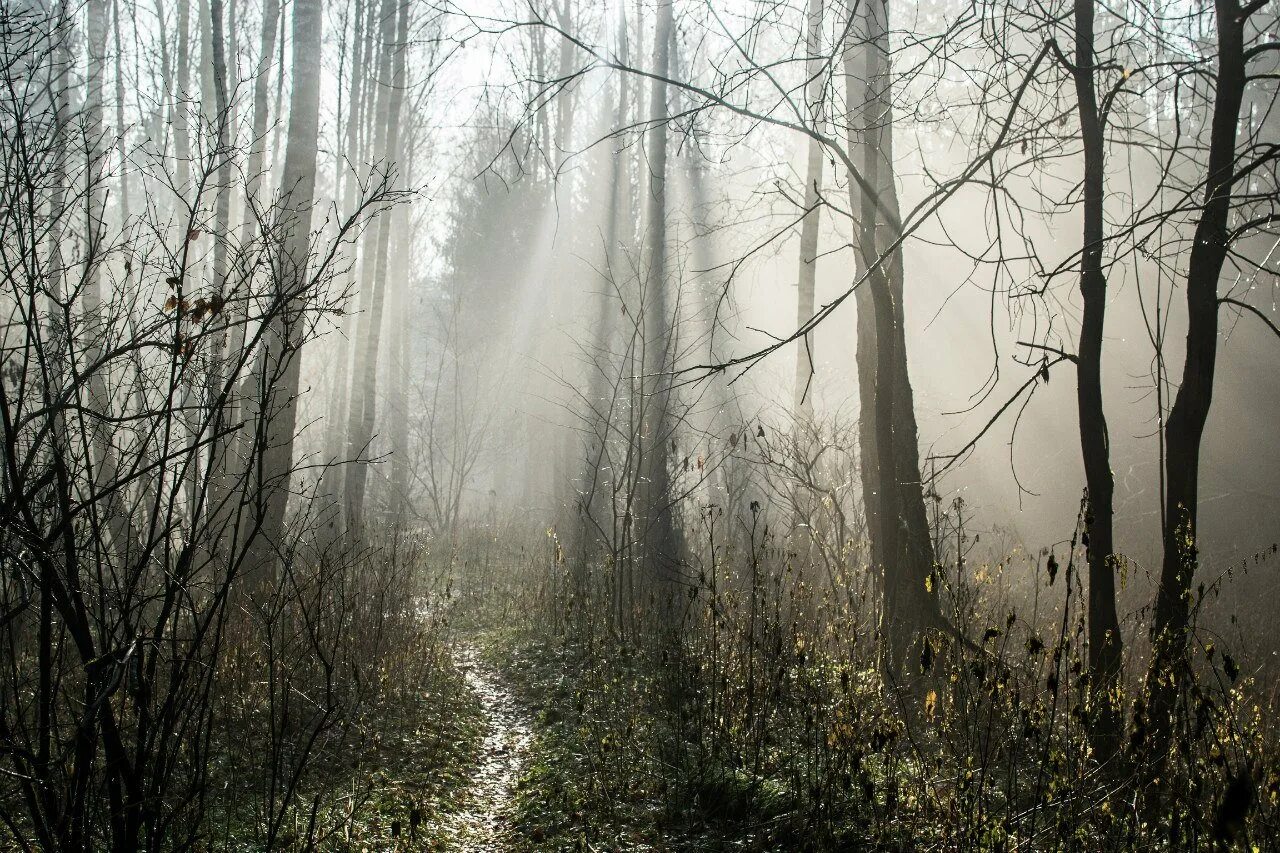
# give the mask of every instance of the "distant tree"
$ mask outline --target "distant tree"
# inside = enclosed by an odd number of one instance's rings
[[[258,364],[259,388],[266,392],[260,402],[255,426],[257,446],[261,448],[262,466],[258,486],[251,498],[262,530],[252,569],[262,570],[273,555],[267,548],[286,553],[291,545],[284,526],[294,461],[293,450],[297,424],[300,364],[297,350],[306,332],[305,317],[312,209],[315,189],[319,122],[320,63],[314,60],[320,54],[322,23],[322,0],[292,0],[293,61],[287,144],[281,179],[282,197],[281,212],[274,229],[283,243],[273,273],[273,298],[280,306],[266,333]]]
[[[799,245],[797,292],[797,327],[801,327],[814,316],[818,245],[821,217],[820,193],[823,176],[824,155],[821,143],[813,136],[805,140],[806,154],[804,197],[804,208]],[[809,0],[806,40],[806,73],[807,77],[805,105],[812,114],[810,120],[816,129],[823,131],[824,58],[822,54],[823,0]],[[797,350],[794,409],[797,417],[813,416],[813,401],[810,393],[814,367],[813,336],[811,332],[803,336]]]
[[[661,590],[674,579],[681,556],[672,495],[669,447],[674,440],[670,376],[674,359],[667,264],[668,86],[673,28],[673,0],[659,0],[653,46],[654,76],[650,84],[648,118],[651,127],[647,144],[649,175],[645,211],[644,316],[646,390],[643,396],[645,483],[639,521],[648,581]]]
[[[350,532],[358,536],[364,523],[365,496],[369,462],[368,455],[376,424],[378,360],[381,344],[392,221],[390,217],[384,217],[377,223],[376,244],[366,244],[362,275],[366,299],[357,335],[348,431],[348,451],[351,467],[346,476],[346,524]],[[382,51],[379,63],[379,89],[375,131],[380,164],[389,171],[396,171],[400,152],[400,117],[405,77],[405,46],[408,29],[408,3],[385,0],[381,13],[381,33]]]

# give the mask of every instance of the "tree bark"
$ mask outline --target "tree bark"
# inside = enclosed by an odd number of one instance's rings
[[[679,557],[679,551],[672,504],[669,449],[672,439],[669,374],[671,367],[670,323],[667,300],[666,251],[666,199],[668,112],[666,77],[669,71],[673,17],[672,0],[660,0],[656,24],[653,67],[655,76],[651,82],[649,113],[651,127],[648,148],[650,176],[645,219],[647,231],[644,313],[647,385],[650,391],[645,394],[645,450],[644,471],[647,482],[642,506],[644,554],[647,575],[655,590],[662,590],[673,577]]]
[[[896,226],[879,212],[882,204],[896,217],[898,203],[893,165],[893,120],[888,45],[888,2],[875,0],[862,6],[865,69],[859,78],[851,51],[846,51],[845,64],[851,87],[855,79],[861,81],[861,100],[850,112],[860,121],[863,176],[880,200],[865,192],[856,193],[860,213],[859,246],[867,296],[858,301],[860,397],[873,405],[861,414],[864,496],[871,491],[867,512],[873,564],[883,571],[883,621],[889,668],[895,672],[906,659],[909,649],[925,629],[943,627],[933,576],[934,558],[924,504],[913,396],[907,365],[903,312],[904,264]],[[873,323],[874,343],[863,341],[863,331]],[[873,399],[869,402],[867,384],[873,384]],[[857,14],[857,4],[850,4],[850,15]],[[874,433],[874,442],[867,441],[869,429]]]
[[[1094,0],[1074,0],[1075,64],[1073,70],[1084,157],[1083,202],[1083,234],[1080,289],[1084,309],[1076,355],[1079,432],[1088,493],[1086,523],[1089,576],[1088,619],[1088,657],[1095,714],[1089,719],[1095,748],[1101,760],[1114,754],[1121,732],[1115,692],[1119,685],[1122,643],[1116,606],[1113,519],[1114,480],[1110,465],[1108,428],[1103,405],[1101,363],[1108,283],[1103,270],[1104,226],[1104,132],[1095,89]]]
[[[322,25],[322,0],[292,0],[293,63],[287,140],[282,175],[282,195],[279,232],[283,235],[283,258],[274,275],[278,313],[272,318],[258,370],[259,384],[265,396],[257,425],[261,471],[255,498],[260,530],[251,554],[250,569],[262,572],[271,558],[271,549],[287,551],[284,525],[292,471],[300,372],[299,351],[305,331],[302,316],[308,284],[309,236],[315,184],[319,122],[320,56]]]
[[[806,179],[804,197],[805,213],[801,225],[797,287],[797,326],[802,325],[812,319],[815,307],[816,267],[820,222],[819,193],[824,163],[821,143],[810,137],[807,147]],[[816,127],[822,129],[821,104],[823,90],[822,75],[823,60],[819,55],[823,16],[823,0],[810,0],[808,9],[807,54],[806,72],[808,76],[806,91],[807,105],[812,112],[811,119]],[[805,335],[798,346],[794,398],[794,411],[798,418],[812,418],[813,408],[810,384],[814,373],[813,336],[811,332]]]
[[[357,352],[358,368],[352,375],[356,379],[349,417],[349,450],[353,461],[346,479],[347,530],[359,534],[364,524],[364,506],[369,462],[359,457],[366,454],[374,435],[376,412],[377,369],[385,299],[392,216],[385,214],[378,221],[374,273],[369,282],[371,289],[368,311],[362,316]],[[384,86],[379,101],[382,122],[380,159],[389,168],[394,168],[399,155],[399,115],[402,102],[405,72],[404,42],[407,38],[407,3],[384,0],[382,27],[384,54],[380,66]],[[394,74],[388,90],[386,82]],[[394,71],[389,68],[394,57]]]
[[[1186,657],[1192,585],[1198,561],[1197,526],[1200,445],[1212,398],[1218,338],[1218,283],[1227,254],[1239,117],[1246,82],[1243,13],[1238,0],[1215,0],[1218,49],[1216,87],[1210,131],[1205,195],[1202,211],[1195,230],[1186,283],[1188,332],[1182,380],[1165,427],[1166,449],[1166,487],[1162,569],[1156,598],[1152,634],[1152,657],[1148,683],[1150,694],[1150,754],[1156,767],[1162,766],[1169,748],[1178,691],[1190,674]]]

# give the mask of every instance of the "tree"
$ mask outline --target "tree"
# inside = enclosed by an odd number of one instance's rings
[[[1187,656],[1189,617],[1198,558],[1198,514],[1201,442],[1211,406],[1217,355],[1219,315],[1219,280],[1235,239],[1275,218],[1271,213],[1232,227],[1232,213],[1248,203],[1248,193],[1236,196],[1236,185],[1246,176],[1278,158],[1275,145],[1242,152],[1238,148],[1241,107],[1249,80],[1247,57],[1259,56],[1267,47],[1246,49],[1246,34],[1252,16],[1266,5],[1264,1],[1243,5],[1236,0],[1215,0],[1216,69],[1203,189],[1185,280],[1188,326],[1182,380],[1164,427],[1165,445],[1165,475],[1163,557],[1152,626],[1152,658],[1148,677],[1151,729],[1147,746],[1156,768],[1164,765],[1169,749],[1178,694],[1189,676]]]
[[[644,306],[646,392],[644,396],[644,468],[646,481],[642,506],[642,535],[648,580],[660,590],[675,578],[680,548],[675,522],[668,449],[675,438],[671,414],[671,373],[674,355],[668,302],[666,210],[667,193],[668,121],[667,87],[673,31],[673,0],[660,0],[654,34],[653,60],[654,76],[650,85],[648,159],[650,172],[645,212],[646,228]]]
[[[904,330],[902,237],[894,172],[892,88],[888,40],[888,0],[849,4],[849,39],[862,39],[846,46],[844,61],[847,79],[850,132],[857,130],[857,148],[863,181],[850,180],[851,203],[858,211],[858,259],[867,284],[858,290],[858,370],[861,407],[859,429],[864,500],[874,569],[883,572],[884,624],[890,670],[897,671],[922,631],[943,627],[935,586],[933,550],[925,511],[912,387],[908,374]],[[854,58],[860,54],[864,67],[858,68]]]
[[[322,0],[293,0],[292,21],[293,61],[287,141],[281,181],[282,195],[281,212],[275,227],[282,242],[280,255],[273,273],[273,299],[280,307],[266,334],[258,366],[259,387],[264,390],[255,427],[262,460],[254,501],[255,514],[261,529],[252,569],[263,570],[272,555],[264,550],[270,547],[284,554],[290,545],[285,535],[285,519],[293,466],[293,448],[296,429],[300,368],[297,349],[304,333],[312,206],[315,188],[319,118],[320,51],[322,24]]]
[[[804,193],[804,207],[799,248],[797,290],[797,327],[802,327],[814,314],[818,240],[821,220],[820,192],[823,173],[823,150],[818,139],[811,137],[806,140],[806,167]],[[806,105],[813,114],[810,120],[815,128],[822,132],[823,91],[824,87],[823,71],[824,61],[820,52],[823,20],[823,0],[809,0],[806,47],[807,53],[806,72],[807,76]],[[805,333],[797,354],[794,409],[797,416],[813,416],[813,403],[809,392],[814,369],[813,334]]]
[[[347,111],[343,129],[343,154],[339,156],[334,185],[341,184],[340,208],[346,216],[356,207],[359,190],[359,173],[357,164],[361,157],[361,133],[367,103],[365,81],[368,66],[372,64],[368,55],[372,35],[366,28],[365,0],[354,0],[351,14],[350,85],[345,91]],[[330,503],[329,534],[339,533],[343,519],[346,465],[342,463],[347,445],[350,393],[351,351],[358,328],[359,316],[355,311],[345,309],[326,418],[325,447],[326,476],[330,481],[327,498]],[[343,248],[343,263],[350,268],[347,275],[354,280],[354,268],[357,263],[357,246],[355,242]],[[344,60],[348,49],[344,32]]]
[[[383,217],[378,224],[376,246],[366,248],[364,271],[369,293],[368,304],[358,332],[354,376],[358,381],[353,385],[349,416],[348,445],[352,466],[346,477],[346,518],[348,530],[358,534],[364,523],[364,504],[369,462],[366,456],[374,435],[376,413],[377,373],[388,272],[388,260],[392,221],[391,217]],[[400,116],[405,77],[405,46],[408,24],[408,3],[385,0],[382,10],[382,56],[379,67],[378,127],[379,157],[389,171],[399,158]]]
[[[1078,422],[1088,492],[1086,522],[1089,575],[1088,632],[1089,667],[1097,713],[1091,721],[1101,756],[1110,757],[1121,735],[1116,696],[1121,672],[1122,640],[1116,607],[1115,566],[1113,523],[1114,482],[1110,464],[1110,445],[1103,401],[1101,366],[1108,283],[1103,268],[1103,254],[1106,244],[1104,229],[1104,189],[1105,127],[1096,92],[1095,18],[1096,4],[1090,0],[1074,0],[1075,46],[1074,64],[1065,63],[1074,79],[1083,150],[1083,227],[1080,282],[1083,312],[1076,355]]]

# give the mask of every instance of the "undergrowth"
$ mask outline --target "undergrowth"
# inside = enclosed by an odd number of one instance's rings
[[[681,595],[681,608],[659,607],[655,594],[618,624],[596,597],[609,583],[607,572],[577,572],[554,553],[546,565],[529,560],[521,601],[504,605],[504,628],[485,634],[486,653],[536,714],[536,739],[515,807],[517,850],[1280,850],[1280,785],[1274,699],[1204,630],[1185,665],[1173,746],[1157,776],[1141,763],[1144,686],[1132,673],[1119,700],[1126,722],[1114,755],[1102,756],[1090,734],[1089,718],[1098,711],[1086,677],[1078,554],[1046,571],[1044,558],[1033,561],[1039,587],[1034,611],[1022,612],[980,579],[999,573],[996,564],[977,564],[944,579],[955,633],[931,632],[893,678],[884,665],[875,629],[854,597],[822,579],[813,579],[778,549],[751,561],[720,559]]]

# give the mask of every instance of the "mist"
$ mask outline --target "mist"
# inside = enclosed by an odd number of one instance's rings
[[[579,0],[15,0],[0,7],[0,307],[0,640],[0,846],[26,850],[400,850],[1279,849],[1274,565],[1280,516],[1279,122],[1280,10],[1268,0],[1132,4],[857,0],[583,2]]]

